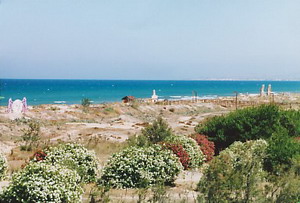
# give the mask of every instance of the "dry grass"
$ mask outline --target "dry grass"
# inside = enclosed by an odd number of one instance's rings
[[[84,187],[85,192],[83,196],[83,203],[87,203],[91,202],[91,194],[94,194],[94,199],[98,202],[110,202],[123,203],[150,202],[173,203],[182,203],[189,202],[193,203],[197,202],[197,192],[183,188],[175,187],[170,188],[165,186],[159,187],[154,187],[146,189],[111,189],[107,192],[103,192],[103,190],[97,188],[97,186],[93,184],[89,184]],[[106,201],[103,199],[107,198]]]
[[[123,142],[116,142],[110,141],[103,139],[100,137],[93,137],[95,138],[90,138],[87,140],[85,140],[83,144],[90,150],[93,150],[96,154],[101,164],[107,161],[112,154],[120,151],[125,148],[127,144]]]
[[[8,164],[8,174],[11,174],[21,169],[22,165],[23,165],[27,162],[28,162],[30,157],[32,156],[34,152],[32,151],[22,151],[21,152],[20,147],[15,147],[17,148],[12,149],[10,154],[7,156]]]

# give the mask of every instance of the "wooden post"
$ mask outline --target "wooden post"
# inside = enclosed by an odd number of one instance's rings
[[[238,92],[236,91],[233,92],[236,94],[235,97],[235,105],[237,111],[238,108]]]

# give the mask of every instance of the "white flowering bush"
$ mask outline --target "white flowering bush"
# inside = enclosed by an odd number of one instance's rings
[[[13,176],[11,184],[6,188],[4,190],[0,197],[0,202],[14,203],[25,202],[49,202],[53,203],[66,202],[81,202],[81,196],[83,192],[80,183],[80,177],[76,171],[68,169],[58,165],[54,166],[40,162],[28,164],[25,168]]]
[[[69,144],[61,144],[55,147],[50,148],[47,150],[45,150],[46,155],[44,160],[41,161],[54,165],[59,164],[65,166],[69,168],[77,171],[81,178],[81,181],[87,183],[96,181],[96,177],[99,172],[97,159],[95,153],[87,150],[86,148],[79,144],[67,143]],[[38,157],[34,157],[33,161],[38,161]]]
[[[220,155],[226,154],[230,157],[232,165],[232,167],[242,167],[248,165],[249,162],[253,162],[253,161],[257,162],[258,165],[259,163],[259,167],[262,168],[262,160],[266,155],[266,150],[268,145],[266,141],[262,139],[258,140],[254,140],[245,142],[236,141],[226,149],[221,152]]]
[[[202,192],[202,199],[213,202],[259,202],[259,197],[265,198],[260,187],[264,181],[265,173],[263,170],[263,161],[266,156],[267,142],[264,140],[254,140],[252,141],[248,141],[243,143],[238,141],[234,143],[224,150],[216,157],[211,161],[208,168],[205,172],[198,185],[198,190]]]
[[[1,152],[0,154],[0,180],[1,180],[5,177],[7,168],[7,161],[5,157]]]
[[[164,183],[169,184],[173,182],[175,178],[183,168],[178,159],[174,154],[167,150],[162,150],[161,146],[157,145],[154,145],[149,147],[130,147],[120,152],[113,155],[105,167],[102,175],[99,181],[100,185],[108,186],[116,188],[141,188],[145,187],[150,186],[157,183]]]
[[[200,147],[195,140],[189,137],[177,135],[173,135],[167,138],[166,138],[165,142],[168,143],[180,144],[188,154],[190,159],[188,168],[197,168],[201,166],[206,159],[205,155],[202,152],[200,148]]]

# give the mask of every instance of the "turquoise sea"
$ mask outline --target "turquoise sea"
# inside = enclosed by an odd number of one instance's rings
[[[198,97],[213,98],[219,96],[233,96],[235,91],[241,93],[258,94],[262,83],[267,87],[270,83],[272,86],[272,91],[279,93],[282,92],[300,92],[300,81],[179,81],[165,80],[161,81],[139,80],[39,80],[17,79],[0,79],[0,105],[7,105],[7,101],[10,97],[14,100],[26,97],[29,105],[50,104],[58,103],[75,104],[81,103],[81,98],[89,98],[95,103],[100,103],[120,101],[123,96],[130,95],[140,98],[147,98],[151,97],[154,88],[160,99],[188,99],[193,95],[193,91],[197,92]]]

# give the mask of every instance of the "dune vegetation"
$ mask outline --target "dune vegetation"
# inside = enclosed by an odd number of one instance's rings
[[[300,113],[296,110],[285,110],[273,104],[245,108],[222,115],[213,116],[203,120],[195,127],[195,132],[187,134],[174,130],[163,117],[159,117],[150,124],[145,125],[137,134],[130,136],[125,142],[108,144],[105,140],[88,139],[85,143],[78,143],[61,141],[55,144],[40,144],[39,131],[43,125],[34,121],[27,121],[29,128],[23,133],[26,137],[25,144],[23,148],[25,154],[31,152],[31,157],[19,170],[12,172],[12,176],[7,174],[8,162],[4,155],[0,155],[0,178],[10,182],[0,193],[0,202],[175,202],[300,202]],[[176,192],[183,180],[182,175],[193,173],[200,174],[196,186],[191,185],[189,194],[194,195],[188,199],[180,191]],[[110,155],[103,160],[105,154]]]

